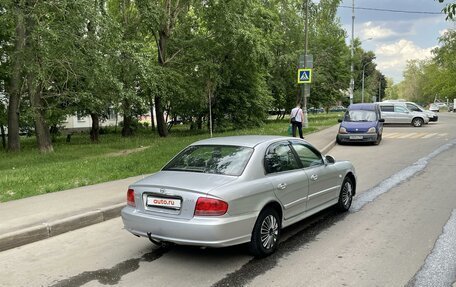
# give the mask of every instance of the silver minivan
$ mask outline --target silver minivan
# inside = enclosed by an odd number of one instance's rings
[[[426,114],[422,112],[410,111],[407,107],[405,103],[401,102],[378,102],[381,110],[382,117],[385,121],[385,124],[410,124],[416,127],[420,127],[424,124],[429,123],[429,118]]]
[[[414,102],[405,101],[397,100],[386,100],[382,102],[397,102],[404,103],[410,111],[422,112],[426,114],[428,117],[430,122],[434,122],[438,121],[438,115],[434,112],[433,111],[424,109],[423,107],[419,105]]]

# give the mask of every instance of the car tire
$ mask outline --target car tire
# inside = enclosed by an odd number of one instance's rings
[[[281,220],[276,210],[271,208],[267,208],[262,211],[258,217],[253,229],[250,243],[249,244],[249,249],[250,253],[256,257],[265,257],[275,252],[278,244],[281,231]]]
[[[336,143],[339,145],[343,145],[342,141],[338,138],[340,137],[336,137]]]
[[[415,127],[421,127],[423,125],[424,121],[422,118],[414,118],[412,121],[412,125]]]
[[[379,145],[382,139],[382,134],[379,134],[377,137],[377,139],[374,143],[374,145]]]
[[[352,180],[348,177],[345,177],[345,178],[342,184],[341,189],[339,196],[339,200],[338,201],[337,206],[340,211],[344,211],[344,212],[349,210],[352,202],[354,190],[354,184]]]

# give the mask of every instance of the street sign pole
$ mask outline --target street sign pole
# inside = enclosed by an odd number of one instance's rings
[[[309,84],[305,84],[301,87],[303,99],[303,128],[307,128],[308,126],[307,102],[307,99],[310,95],[310,86]],[[309,5],[309,0],[306,0],[305,27],[305,42],[304,61],[303,66],[308,69],[308,63],[307,59],[308,55],[308,31]]]
[[[307,100],[310,95],[310,84],[312,81],[313,55],[301,55],[299,59],[298,78],[298,84],[301,84],[300,90],[302,107],[304,116],[303,123],[303,127],[308,127],[307,108]]]
[[[349,90],[350,104],[353,104],[354,83],[354,62],[353,64],[354,58],[354,23],[355,19],[354,8],[354,0],[352,0],[352,24],[351,43],[351,59],[350,76],[351,74],[350,85]]]
[[[307,128],[308,127],[308,123],[307,104],[307,100],[310,96],[310,83],[305,83],[304,86],[304,102],[303,113],[304,111],[303,127]],[[305,67],[308,68],[313,68],[313,56],[308,54],[306,55],[305,56]],[[310,76],[311,78],[311,73]]]

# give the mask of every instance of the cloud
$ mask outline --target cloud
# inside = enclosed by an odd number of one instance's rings
[[[425,48],[421,48],[411,41],[403,39],[400,40],[390,44],[384,44],[378,45],[375,51],[377,58],[376,62],[378,67],[384,74],[391,75],[395,75],[397,77],[401,75],[406,65],[407,60],[417,59],[422,60],[431,57],[431,50],[436,47]]]
[[[370,22],[366,22],[361,25],[361,30],[359,34],[361,35],[361,39],[363,39],[372,38],[376,40],[390,37],[396,35],[396,33],[392,30],[388,28],[383,27],[379,25],[374,25],[373,22],[369,21]]]
[[[440,30],[438,31],[440,36],[442,36],[450,30],[446,29],[442,29],[444,30]]]

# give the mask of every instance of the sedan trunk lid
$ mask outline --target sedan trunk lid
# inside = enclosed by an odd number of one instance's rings
[[[214,174],[174,171],[161,171],[142,180],[129,187],[135,190],[135,194],[136,208],[141,212],[162,216],[183,219],[191,219],[194,214],[195,205],[198,198],[206,196],[210,191],[237,180],[238,177]]]

